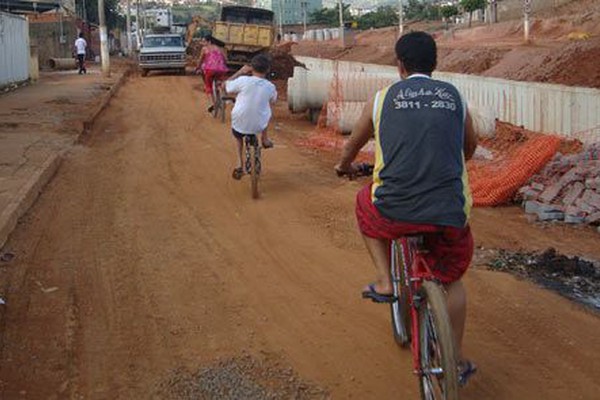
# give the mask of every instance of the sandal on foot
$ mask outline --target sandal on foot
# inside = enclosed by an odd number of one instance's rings
[[[273,148],[274,146],[273,142],[269,139],[266,139],[262,141],[262,147],[266,149]]]
[[[392,294],[385,294],[377,292],[375,288],[375,283],[368,284],[368,290],[362,291],[362,298],[366,299],[370,299],[374,302],[379,303],[393,303],[398,299]]]
[[[459,386],[463,387],[467,384],[469,379],[477,372],[477,366],[469,360],[463,360],[458,363],[458,376]]]
[[[214,110],[214,105],[210,105],[212,106],[209,106],[207,110],[209,112],[207,113],[212,113]]]
[[[233,179],[240,180],[242,177],[244,173],[243,168],[235,168],[232,173],[232,175]]]

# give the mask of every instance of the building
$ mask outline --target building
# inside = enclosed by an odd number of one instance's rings
[[[309,22],[309,15],[314,11],[322,9],[323,0],[256,0],[256,7],[270,10],[274,12],[276,24],[281,20],[282,25],[292,25],[303,24],[304,21]]]

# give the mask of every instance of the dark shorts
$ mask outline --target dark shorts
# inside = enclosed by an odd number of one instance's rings
[[[205,91],[208,94],[212,94],[212,90],[213,80],[224,80],[226,77],[227,72],[221,71],[209,70],[205,70],[203,71]]]
[[[242,140],[246,135],[253,135],[251,134],[244,134],[239,132],[232,128],[231,130],[233,135],[236,139]]]
[[[424,254],[427,262],[436,278],[445,284],[459,280],[469,267],[473,254],[474,244],[469,224],[463,228],[434,225],[408,223],[389,219],[381,215],[371,200],[371,183],[358,192],[356,204],[356,215],[360,231],[366,236],[371,238],[392,240],[411,234],[422,234],[424,238],[424,245],[429,251]]]

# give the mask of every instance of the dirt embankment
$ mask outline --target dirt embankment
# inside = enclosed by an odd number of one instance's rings
[[[600,2],[584,0],[537,16],[532,22],[530,43],[523,43],[523,27],[521,21],[506,21],[491,26],[482,25],[467,29],[456,29],[447,32],[431,30],[439,26],[420,24],[409,25],[408,30],[427,30],[433,33],[438,43],[438,70],[442,71],[481,75],[514,80],[541,82],[600,88],[600,69],[597,64],[600,57],[600,26],[597,22],[600,18]],[[355,46],[343,50],[336,41],[320,42],[302,42],[293,48],[293,54],[300,55],[390,65],[395,65],[394,43],[397,35],[396,27],[361,32],[357,35]]]

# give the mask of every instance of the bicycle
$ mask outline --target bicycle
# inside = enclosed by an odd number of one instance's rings
[[[457,400],[459,384],[458,369],[455,344],[443,287],[435,278],[424,257],[423,238],[422,234],[414,234],[390,241],[390,265],[393,289],[393,299],[390,304],[392,328],[395,342],[403,348],[410,347],[413,358],[413,372],[419,378],[421,398],[425,400]],[[351,179],[372,174],[373,166],[359,163],[355,168],[356,172],[348,177]]]
[[[243,143],[245,155],[245,160],[244,167],[245,173],[251,176],[251,195],[253,199],[259,199],[259,179],[262,167],[261,158],[261,144],[260,146],[258,135],[249,134],[247,135],[243,135]]]
[[[222,85],[224,80],[219,77],[214,78],[212,84],[212,93],[213,107],[212,114],[215,119],[220,117],[221,122],[224,123],[225,121],[226,110],[226,106],[228,102],[235,103],[235,97],[224,95],[222,89]]]

